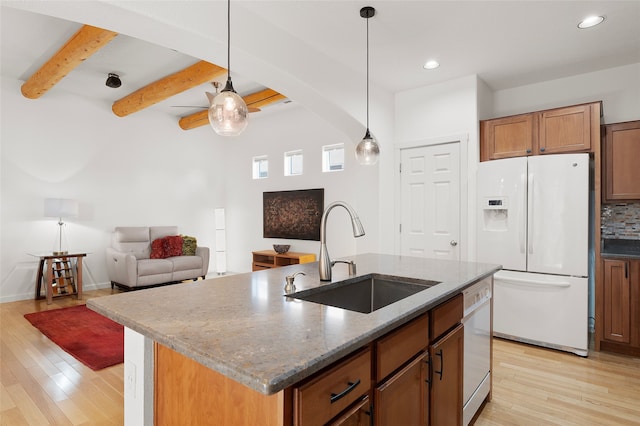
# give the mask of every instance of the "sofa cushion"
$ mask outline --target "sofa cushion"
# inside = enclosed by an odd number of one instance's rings
[[[183,239],[183,243],[182,254],[186,256],[196,256],[197,241],[195,237],[183,235],[182,237]]]
[[[168,236],[175,235],[179,235],[178,228],[177,226],[153,226],[149,228],[149,233],[150,237],[149,241],[152,241],[156,239],[161,238]]]
[[[121,243],[144,242],[150,242],[149,227],[118,227],[114,229],[116,235],[115,237],[117,242]]]
[[[194,270],[202,270],[202,258],[198,256],[178,256],[166,259],[173,263],[173,272],[179,271]]]
[[[183,238],[177,234],[173,236],[169,236],[162,238],[164,249],[164,253],[165,257],[182,256],[183,252]]]
[[[133,254],[137,259],[148,259],[150,256],[150,250],[149,227],[116,227],[115,231],[112,235],[112,247],[121,252]]]
[[[150,258],[153,259],[163,259],[167,257],[165,254],[165,247],[164,242],[162,238],[159,238],[154,240],[151,244],[151,249]]]
[[[173,269],[173,262],[169,260],[165,259],[144,259],[138,261],[138,277],[160,274],[172,273]]]

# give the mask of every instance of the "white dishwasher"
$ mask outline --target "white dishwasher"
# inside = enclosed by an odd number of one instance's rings
[[[491,310],[492,288],[492,277],[488,277],[463,291],[464,311],[462,322],[464,326],[463,402],[463,425],[468,425],[489,393],[491,385],[490,373],[491,359]]]

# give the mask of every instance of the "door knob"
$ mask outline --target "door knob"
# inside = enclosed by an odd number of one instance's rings
[[[452,240],[450,241],[450,245],[456,247],[458,243],[456,242],[458,241]]]

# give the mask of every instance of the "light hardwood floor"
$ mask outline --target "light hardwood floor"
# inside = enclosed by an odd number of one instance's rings
[[[486,405],[475,425],[640,425],[640,359],[606,353],[592,353],[586,358],[551,350],[495,339],[494,344],[494,378],[493,401]],[[45,301],[23,301],[0,304],[0,425],[121,425],[123,421],[123,364],[94,372],[77,361],[48,340],[23,318],[25,313],[76,305],[92,298],[111,294],[111,289],[85,292],[84,300],[78,301],[70,297],[56,299],[52,305],[47,306]]]

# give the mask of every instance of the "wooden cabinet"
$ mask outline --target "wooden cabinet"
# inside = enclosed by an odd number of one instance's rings
[[[592,144],[592,128],[595,122],[597,134],[600,123],[599,116],[599,104],[587,104],[544,111],[537,113],[539,126],[537,154],[553,154],[571,152],[587,152],[591,150]],[[599,142],[599,137],[594,140],[594,144]]]
[[[374,424],[384,425],[389,424],[424,425],[428,424],[429,403],[428,394],[429,356],[427,350],[429,339],[429,314],[424,314],[411,322],[377,340],[375,344],[376,352],[376,377],[378,381],[374,394]]]
[[[374,399],[375,403],[374,418],[374,425],[427,425],[429,409],[428,386],[428,372],[429,355],[427,351],[417,356],[406,366],[375,389]]]
[[[252,252],[252,271],[254,271],[298,264],[314,262],[316,259],[315,254],[290,252],[280,254],[272,250],[265,250],[263,251],[258,251]]]
[[[371,426],[371,409],[369,396],[364,396],[341,416],[329,424],[331,426]]]
[[[604,282],[603,301],[603,336],[600,345],[601,349],[640,356],[640,260],[620,259],[608,259],[603,259]]]
[[[214,417],[219,424],[304,425],[340,425],[355,426],[376,424],[381,425],[460,425],[462,421],[463,327],[460,323],[463,306],[460,294],[392,331],[309,377],[273,395],[261,394],[160,344],[155,343],[154,382],[154,415],[156,425],[195,424],[208,424]]]
[[[603,149],[604,157],[603,179],[604,183],[603,202],[635,201],[640,200],[640,168],[638,164],[640,157],[640,120],[629,122],[612,124],[604,126],[604,145]]]
[[[601,112],[601,102],[589,103],[488,120],[480,121],[480,159],[483,161],[522,156],[552,154],[574,152],[591,152],[599,141],[600,133],[599,129]]]
[[[461,322],[463,311],[463,299],[461,294],[432,310],[431,315],[431,344],[429,348],[429,353],[432,372],[430,380],[431,384],[430,395],[430,425],[453,425],[457,426],[462,424],[463,406],[463,389],[464,331]]]
[[[369,393],[371,388],[371,349],[366,349],[342,361],[327,371],[317,375],[301,384],[293,388],[293,403],[294,425],[323,425],[339,414],[353,403]]]
[[[533,153],[534,139],[534,114],[523,114],[521,115],[513,116],[490,120],[480,121],[481,155],[481,161],[523,156],[531,155]]]
[[[432,344],[429,349],[433,372],[431,379],[432,388],[430,394],[430,419],[432,425],[453,425],[457,426],[462,424],[463,404],[463,361],[464,355],[463,350],[464,346],[463,324],[459,325],[443,337]]]

